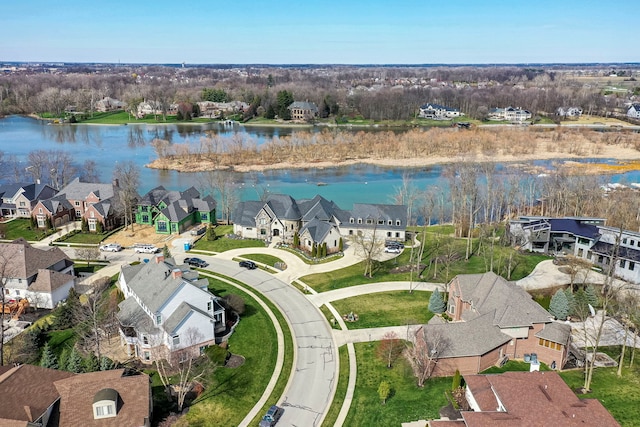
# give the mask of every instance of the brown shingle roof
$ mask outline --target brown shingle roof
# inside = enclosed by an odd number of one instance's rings
[[[474,397],[477,393],[481,412],[461,412],[467,427],[523,426],[542,427],[554,425],[570,427],[576,426],[620,426],[597,399],[579,399],[556,372],[507,372],[502,374],[484,376],[486,383],[474,376],[465,376],[466,383]],[[481,395],[493,391],[495,401],[502,403],[505,411],[496,411],[487,397]],[[489,405],[485,411],[482,405]],[[490,385],[490,389],[486,389],[487,383]]]
[[[53,384],[56,381],[71,377],[75,374],[67,372],[49,369],[31,365],[22,365],[0,371],[0,425],[24,425],[28,421],[34,421],[43,415],[48,408],[58,400],[59,396],[57,391]],[[5,420],[19,421],[23,424],[5,424]]]
[[[137,427],[146,425],[151,413],[150,388],[149,376],[143,374],[126,376],[124,369],[112,370],[83,374],[55,382],[55,386],[60,394],[61,398],[60,407],[60,426],[100,426]],[[116,417],[99,419],[93,419],[93,401],[96,394],[107,387],[118,391],[120,401]]]
[[[47,269],[54,265],[62,260],[66,260],[70,263],[72,262],[60,248],[55,247],[45,250],[32,247],[29,243],[22,239],[19,239],[11,243],[0,243],[0,260],[4,259],[8,260],[4,275],[14,278],[28,279],[37,273],[39,269]]]
[[[74,280],[73,276],[55,271],[44,269],[38,270],[38,275],[35,281],[29,288],[30,291],[51,293],[69,282]]]

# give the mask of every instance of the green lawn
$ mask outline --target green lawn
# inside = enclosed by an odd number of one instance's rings
[[[335,395],[326,417],[322,425],[326,427],[330,427],[334,425],[344,401],[345,395],[347,390],[349,374],[349,360],[347,346],[345,345],[339,347],[339,361],[340,367],[337,386]]]
[[[260,247],[264,249],[265,245],[264,241],[256,239],[231,239],[225,236],[233,232],[233,226],[229,225],[224,226],[217,226],[215,229],[217,239],[213,241],[206,240],[206,236],[197,241],[192,249],[217,252],[222,252],[233,249],[241,248]]]
[[[429,379],[423,388],[418,388],[410,367],[403,357],[398,358],[391,369],[386,369],[386,364],[375,356],[376,343],[361,343],[355,345],[357,357],[357,365],[358,373],[354,398],[344,426],[390,426],[397,427],[403,422],[439,418],[439,410],[447,404],[444,391],[451,388],[452,377],[435,378]],[[392,390],[391,395],[386,404],[382,405],[379,399],[377,391],[381,381],[389,382]]]
[[[47,235],[41,230],[37,229],[31,230],[31,220],[19,218],[5,223],[0,226],[4,228],[4,239],[13,240],[17,239],[21,237],[29,241],[38,241],[50,234],[52,234],[57,230],[51,230]]]
[[[72,328],[64,330],[50,331],[48,334],[48,342],[50,347],[53,352],[59,356],[62,351],[66,348],[70,349],[74,346],[76,341],[76,337],[75,333]]]
[[[98,244],[106,238],[106,234],[89,233],[85,233],[79,232],[81,233],[76,233],[70,234],[57,241],[62,241],[66,243],[93,244]]]
[[[494,272],[510,280],[517,280],[528,275],[539,262],[551,258],[540,254],[523,254],[510,247],[502,246],[497,243],[491,249],[490,242],[485,241],[481,246],[478,238],[473,239],[473,254],[469,260],[465,260],[466,239],[457,239],[450,236],[448,232],[452,231],[451,226],[439,226],[439,228],[429,227],[427,232],[419,234],[418,239],[425,241],[425,249],[422,260],[424,268],[421,272],[423,281],[445,283],[458,274],[483,273],[490,270],[492,263]],[[391,272],[395,267],[406,266],[409,262],[411,249],[408,247],[397,257],[387,261],[376,263],[372,279],[363,276],[364,268],[362,262],[346,268],[330,272],[305,276],[300,279],[318,292],[322,292],[351,286],[384,281],[410,281],[410,276],[409,272],[399,273]],[[412,280],[419,280],[415,273]]]
[[[127,124],[141,124],[145,123],[149,124],[166,123],[205,123],[213,120],[206,118],[196,118],[190,121],[179,121],[175,115],[167,115],[165,120],[162,115],[155,116],[153,115],[146,115],[144,118],[138,119],[124,111],[113,111],[109,112],[94,112],[91,117],[88,113],[83,117],[76,115],[77,123],[90,124],[118,124],[122,125]]]
[[[633,368],[628,368],[631,352],[627,349],[621,378],[616,375],[617,368],[595,368],[591,387],[593,391],[586,395],[579,395],[580,398],[597,398],[622,426],[637,426],[640,418],[640,382],[640,365],[636,359]],[[584,379],[582,370],[574,370],[559,373],[572,390],[583,386]],[[620,346],[600,349],[617,360],[620,352]]]
[[[359,316],[359,320],[355,322],[346,322],[348,329],[356,329],[403,325],[408,324],[425,324],[434,316],[428,309],[429,299],[432,293],[423,291],[410,293],[406,291],[387,292],[368,294],[331,302],[341,315],[353,312]]]
[[[258,262],[266,265],[272,267],[277,263],[284,263],[281,259],[271,255],[265,254],[246,254],[241,257]]]

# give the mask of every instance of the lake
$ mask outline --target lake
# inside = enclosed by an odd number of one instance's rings
[[[138,125],[51,125],[46,122],[19,116],[10,116],[0,120],[0,149],[7,155],[15,155],[21,160],[25,161],[28,153],[34,150],[62,150],[71,154],[79,164],[88,159],[96,160],[102,182],[110,181],[114,165],[120,161],[132,160],[141,167],[141,194],[160,184],[171,190],[182,190],[192,185],[198,187],[197,174],[156,170],[143,167],[157,157],[150,143],[155,138],[165,139],[173,143],[197,144],[202,137],[212,133],[228,138],[239,133],[253,140],[259,145],[268,137],[288,135],[299,130],[289,127],[224,126],[217,123],[202,124]],[[392,203],[391,197],[401,185],[403,174],[409,173],[415,186],[421,189],[436,185],[446,191],[447,184],[442,175],[442,167],[438,166],[423,168],[391,168],[366,165],[358,165],[346,167],[318,169],[283,170],[243,173],[234,173],[235,181],[242,187],[242,200],[257,199],[264,189],[274,193],[285,193],[297,198],[310,198],[319,194],[346,209],[351,209],[354,202],[371,203]],[[608,182],[640,182],[640,172],[632,172],[607,177]],[[550,162],[535,162],[542,165]]]

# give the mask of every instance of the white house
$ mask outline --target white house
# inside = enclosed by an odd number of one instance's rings
[[[495,108],[489,111],[489,120],[499,120],[515,122],[519,122],[530,119],[532,115],[529,111],[518,108],[510,107],[505,108]]]
[[[150,363],[157,358],[165,358],[173,352],[184,349],[195,355],[199,354],[208,346],[215,343],[222,333],[226,332],[226,314],[219,298],[208,291],[208,279],[198,279],[197,271],[190,270],[188,266],[177,266],[173,259],[165,259],[162,255],[158,255],[147,263],[123,266],[117,285],[122,290],[125,300],[119,304],[118,318],[121,326],[120,330],[121,342],[126,345],[128,354],[140,358],[143,362]]]
[[[6,280],[4,288],[5,300],[19,300],[26,297],[32,306],[39,308],[53,308],[68,297],[70,289],[74,287],[74,264],[60,248],[54,247],[45,250],[32,247],[25,239],[19,239],[10,243],[0,243],[0,267]]]
[[[438,104],[434,104],[428,103],[420,106],[419,117],[437,120],[447,120],[464,115],[457,109],[445,106]]]
[[[627,117],[636,119],[640,119],[640,104],[636,103],[632,104],[627,112]]]
[[[559,107],[556,111],[556,115],[567,118],[578,118],[580,117],[582,113],[582,109],[581,109],[577,107]]]

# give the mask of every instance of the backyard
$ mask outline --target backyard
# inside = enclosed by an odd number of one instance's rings
[[[39,229],[32,229],[30,220],[28,219],[19,218],[0,224],[0,234],[5,234],[1,239],[14,240],[22,237],[23,238],[28,241],[38,241],[51,234],[55,233],[57,230],[53,229],[46,232]]]

